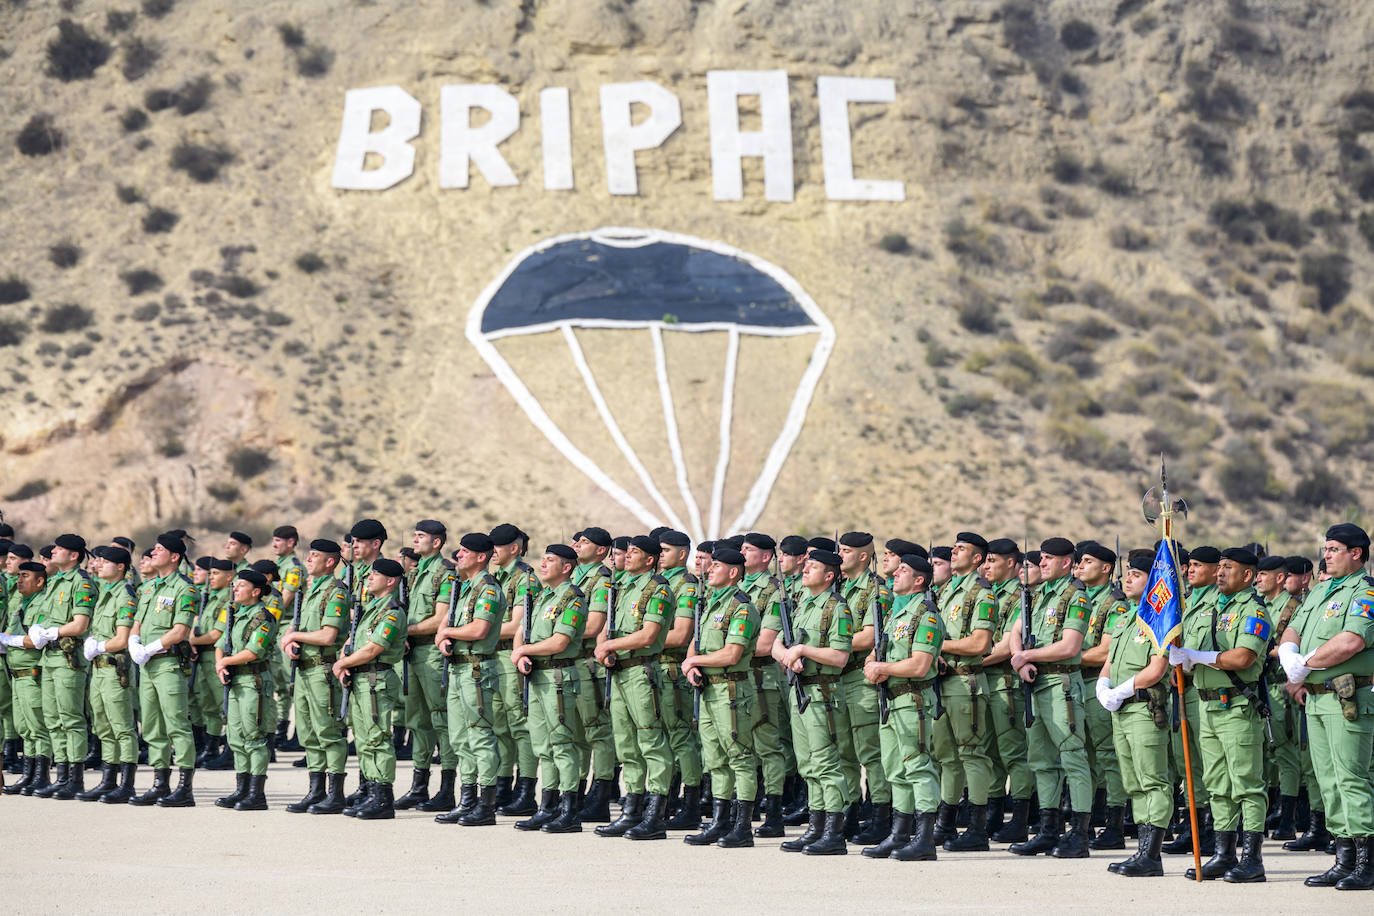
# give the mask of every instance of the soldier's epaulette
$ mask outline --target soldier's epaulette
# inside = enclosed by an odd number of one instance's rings
[[[572,592],[576,597],[581,598],[585,598],[585,593],[581,590],[579,586],[574,583],[570,583]]]
[[[1110,596],[1115,600],[1120,601],[1124,601],[1128,600],[1123,590],[1118,585],[1112,584],[1110,591]]]
[[[657,585],[667,588],[671,588],[671,586],[667,579],[660,573],[655,572],[651,574],[651,582]]]
[[[195,585],[193,579],[182,572],[178,572],[177,574],[186,584],[191,585],[194,589]]]
[[[613,578],[613,575],[611,571],[605,564],[601,564],[596,574],[609,578]]]
[[[533,567],[522,559],[517,559],[515,565],[518,570],[525,573],[529,573],[533,572]]]
[[[684,579],[684,583],[696,585],[700,580],[690,571],[685,572]]]
[[[1374,576],[1365,575],[1364,578],[1365,583],[1368,588],[1374,588]]]
[[[483,584],[487,585],[500,591],[500,586],[499,582],[493,574],[489,572],[483,572]]]
[[[250,629],[256,629],[270,622],[273,618],[269,611],[264,607],[250,625]]]
[[[1087,587],[1081,580],[1076,577],[1071,577],[1070,582],[1070,587],[1079,591],[1085,591]]]
[[[977,585],[981,588],[985,588],[989,589],[992,587],[992,583],[987,578],[981,574],[978,574],[976,581]]]
[[[746,592],[741,589],[736,589],[733,593],[734,598],[738,603],[745,604],[751,603],[751,600]]]
[[[451,571],[455,569],[455,564],[451,560],[441,557],[440,561],[442,566],[447,570]]]
[[[127,593],[133,599],[137,600],[138,596],[138,588],[131,583],[126,578],[123,583]]]
[[[80,576],[84,579],[87,585],[94,586],[95,583],[94,578],[88,571],[78,566],[76,570]]]

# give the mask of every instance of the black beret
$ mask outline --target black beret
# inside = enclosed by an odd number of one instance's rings
[[[352,545],[354,539],[351,531],[344,535],[343,541],[345,544]]]
[[[299,534],[296,528],[290,525],[285,525],[274,528],[273,537],[283,539],[299,541]]]
[[[551,554],[569,562],[576,563],[577,559],[576,552],[569,546],[562,544],[551,544],[546,547],[545,554]]]
[[[417,552],[412,547],[403,547],[398,551],[399,555],[418,562],[420,558]]]
[[[745,561],[743,554],[737,550],[727,547],[719,547],[712,554],[712,560],[732,566],[743,566]]]
[[[784,537],[780,543],[779,548],[782,553],[791,556],[801,556],[806,553],[808,546],[807,540],[797,535],[789,535]]]
[[[507,523],[501,523],[494,527],[489,534],[494,546],[503,546],[511,544],[520,539],[522,532],[517,526]]]
[[[815,537],[808,540],[808,547],[811,549],[818,549],[834,553],[837,549],[837,543],[831,539],[823,537]]]
[[[923,574],[929,578],[933,574],[933,570],[928,560],[924,557],[914,554],[904,554],[901,558],[901,563],[907,566],[917,573]]]
[[[661,545],[684,548],[690,547],[690,538],[686,533],[671,529],[665,529],[655,536]]]
[[[188,538],[188,532],[184,529],[177,528],[179,529],[172,529],[165,533],[170,534],[177,538],[186,539]]]
[[[416,522],[413,530],[439,538],[446,539],[447,535],[447,531],[446,527],[442,522],[431,519],[426,519]]]
[[[744,535],[735,535],[716,541],[716,546],[728,546],[736,551],[741,550],[744,543]]]
[[[3,537],[7,539],[13,539],[15,532],[12,526],[7,523],[0,522],[0,537]]]
[[[1349,523],[1341,523],[1331,526],[1326,533],[1326,540],[1333,540],[1351,547],[1369,547],[1371,542],[1369,537],[1365,530],[1356,525]]]
[[[134,541],[127,537],[120,536],[112,538],[112,544],[122,547],[128,551],[132,552],[135,546]]]
[[[814,548],[810,554],[810,559],[822,564],[833,567],[839,567],[842,563],[841,559],[838,554],[833,551],[818,548]]]
[[[744,543],[764,551],[772,551],[776,549],[777,543],[774,538],[765,533],[759,532],[750,532],[744,536]]]
[[[25,544],[13,544],[10,548],[10,553],[25,559],[31,559],[34,555],[31,547]]]
[[[142,558],[151,558],[154,552],[154,548],[147,548],[141,555]]]
[[[1155,554],[1152,551],[1143,549],[1129,551],[1127,565],[1131,568],[1139,571],[1148,572],[1152,569]]]
[[[226,558],[217,558],[212,560],[211,566],[212,570],[219,571],[233,571],[234,567],[234,563]]]
[[[479,532],[473,532],[461,536],[459,543],[460,547],[469,551],[480,554],[492,552],[494,546],[490,537]]]
[[[251,568],[246,568],[237,573],[236,578],[248,582],[255,587],[264,592],[268,589],[268,581],[261,573]]]
[[[170,533],[166,533],[158,536],[157,543],[169,552],[180,555],[184,557],[186,554],[186,548],[184,542],[179,538]]]
[[[375,519],[362,519],[353,526],[350,532],[354,540],[374,540],[385,541],[387,537],[387,531],[381,522]]]
[[[8,538],[0,538],[0,556],[8,553],[12,543]]]
[[[79,535],[70,533],[65,533],[58,536],[54,541],[54,545],[70,551],[83,552],[86,550],[86,542],[84,538]]]
[[[1277,571],[1285,568],[1285,561],[1284,557],[1275,555],[1269,555],[1259,560],[1258,567],[1258,571]]]
[[[871,533],[856,531],[850,531],[840,536],[839,544],[853,548],[861,548],[866,547],[872,544],[874,539]]]
[[[1185,548],[1175,542],[1176,544],[1175,552],[1180,564],[1186,565],[1190,559],[1190,552]]]
[[[1215,564],[1220,562],[1221,558],[1221,553],[1217,548],[1210,546],[1199,546],[1192,549],[1189,554],[1189,561],[1195,561],[1205,564]]]
[[[1258,559],[1253,551],[1244,547],[1231,547],[1222,551],[1221,555],[1223,559],[1236,563],[1248,566],[1255,566],[1259,563]]]
[[[207,555],[199,558],[195,561],[195,566],[203,570],[209,570],[214,559],[213,557]]]
[[[700,541],[696,547],[696,552],[701,553],[705,553],[709,556],[712,551],[714,550],[716,542],[714,541]]]
[[[317,538],[310,543],[310,550],[327,554],[341,554],[341,546],[336,542],[332,540],[321,538]]]
[[[1312,572],[1312,562],[1305,557],[1299,556],[1290,556],[1285,559],[1285,569],[1289,574],[1302,575],[1307,574]],[[15,552],[13,548],[11,552]]]
[[[254,569],[270,580],[278,579],[280,575],[275,562],[269,559],[261,559],[250,564],[250,568]]]
[[[913,542],[900,538],[891,538],[885,542],[884,546],[885,550],[899,556],[898,557],[916,552],[913,548],[917,546]]]
[[[646,535],[638,535],[629,539],[627,546],[632,546],[649,555],[656,557],[661,554],[661,545],[657,539]]]
[[[649,535],[650,537],[661,541],[661,535],[668,531],[673,530],[666,526],[659,525],[650,530]]]
[[[1075,545],[1065,537],[1052,537],[1040,542],[1040,552],[1044,555],[1059,557],[1070,556],[1075,553]]]
[[[988,546],[988,542],[980,535],[974,532],[963,531],[957,534],[955,538],[956,543],[965,543],[975,547],[980,551],[986,553]]]
[[[103,558],[105,549],[105,545],[97,545],[88,552],[90,556],[97,558]]]
[[[44,559],[51,559],[54,545],[50,544],[43,547],[39,550],[39,555]],[[1324,569],[1324,560],[1322,569]]]
[[[372,563],[372,570],[384,576],[394,578],[400,578],[404,576],[404,570],[400,563],[389,558],[379,557]]]
[[[613,540],[609,533],[604,528],[593,526],[584,529],[579,535],[599,547],[611,548],[613,544]]]
[[[21,562],[17,568],[21,571],[25,571],[41,575],[46,578],[48,574],[46,568],[43,564],[36,562],[30,561]]]
[[[1082,547],[1082,553],[1109,565],[1115,565],[1117,558],[1116,552],[1095,541],[1086,542]]]
[[[952,548],[949,546],[935,546],[929,552],[929,558],[941,560],[946,562],[950,562],[952,558]]]
[[[1020,554],[1020,550],[1015,541],[1009,538],[997,538],[987,543],[987,553],[992,555],[1005,556],[1016,556]]]
[[[253,540],[248,534],[237,531],[230,531],[228,538],[239,542],[250,549],[253,545]]]
[[[118,565],[129,566],[131,562],[131,557],[129,552],[125,549],[121,547],[110,546],[105,548],[103,558]]]
[[[630,545],[630,536],[619,536],[612,539],[612,543],[613,549],[623,551]]]
[[[1024,553],[1024,562],[1038,566],[1041,558],[1041,551],[1037,550],[1032,550]]]

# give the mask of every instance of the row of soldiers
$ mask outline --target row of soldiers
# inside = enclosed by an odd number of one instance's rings
[[[315,539],[302,565],[293,528],[274,533],[275,561],[248,565],[246,535],[231,535],[224,559],[187,566],[184,532],[165,533],[142,559],[143,584],[134,587],[125,544],[95,548],[92,577],[82,568],[86,543],[75,534],[58,537],[41,564],[24,545],[9,544],[5,625],[15,716],[26,744],[23,794],[168,806],[193,805],[194,722],[226,721],[237,789],[216,804],[241,810],[262,809],[270,740],[292,702],[310,789],[289,811],[382,818],[412,806],[465,826],[493,824],[497,813],[525,816],[516,829],[571,833],[599,820],[598,835],[655,840],[685,828],[689,845],[750,846],[754,836],[782,836],[785,821],[807,825],[783,850],[843,855],[848,840],[867,844],[865,856],[918,860],[1010,841],[1012,853],[1073,858],[1124,845],[1125,809],[1133,810],[1138,853],[1110,869],[1125,876],[1159,875],[1185,748],[1169,721],[1186,716],[1201,813],[1202,877],[1241,883],[1262,880],[1267,778],[1278,782],[1273,834],[1319,850],[1332,830],[1336,864],[1309,884],[1374,887],[1374,799],[1369,768],[1374,712],[1374,584],[1363,576],[1370,540],[1353,524],[1327,531],[1322,582],[1312,589],[1310,562],[1261,556],[1253,547],[1172,549],[1189,582],[1181,648],[1161,650],[1136,609],[1162,600],[1145,588],[1161,555],[1051,537],[1026,554],[1012,541],[962,531],[948,549],[891,539],[880,556],[872,535],[853,531],[835,540],[751,534],[698,545],[669,528],[618,541],[596,526],[545,549],[537,571],[526,563],[527,537],[513,524],[463,535],[449,563],[443,523],[417,522],[408,556],[383,558],[386,528],[366,518],[341,543]],[[86,703],[107,763],[100,787],[84,790]],[[396,723],[412,734],[413,785],[395,799]],[[154,787],[135,793],[134,682]],[[350,728],[363,775],[357,792],[343,795]],[[1303,839],[1292,834],[1302,773],[1312,813]],[[1170,665],[1188,674],[1170,712]],[[618,770],[625,789],[619,818],[608,816]],[[1095,795],[1105,801],[1101,834],[1091,824]],[[430,760],[437,754],[441,783],[430,793]],[[1265,776],[1265,743],[1274,747],[1272,776]],[[1192,849],[1186,827],[1170,851]],[[48,782],[49,750],[59,779]]]

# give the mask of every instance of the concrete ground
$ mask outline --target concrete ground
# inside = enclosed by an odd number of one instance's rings
[[[1124,853],[1095,853],[1088,860],[1025,859],[1004,852],[942,854],[938,862],[908,863],[863,860],[854,846],[846,857],[821,858],[779,852],[779,840],[760,840],[754,849],[688,848],[675,833],[667,841],[641,842],[596,837],[589,827],[580,835],[555,836],[514,831],[510,817],[487,829],[437,825],[428,814],[401,812],[394,821],[359,822],[340,816],[291,815],[282,808],[305,793],[306,771],[289,766],[296,754],[284,754],[268,775],[269,812],[235,812],[214,808],[213,799],[232,790],[233,773],[198,771],[195,809],[168,810],[6,796],[0,799],[0,895],[9,912],[275,912],[332,907],[379,912],[426,912],[438,907],[497,912],[657,911],[662,912],[783,911],[789,914],[907,910],[1028,913],[1040,908],[1064,914],[1287,912],[1370,913],[1374,895],[1304,888],[1302,879],[1329,866],[1327,856],[1266,849],[1267,884],[1247,886],[1186,882],[1182,875],[1191,857],[1166,857],[1165,879],[1123,879],[1105,870]],[[409,787],[410,768],[401,765],[400,789]],[[146,767],[139,772],[141,789],[151,782]],[[348,788],[356,786],[356,770],[350,767]]]

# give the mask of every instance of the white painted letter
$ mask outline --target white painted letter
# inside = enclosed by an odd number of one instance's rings
[[[468,188],[470,163],[475,163],[488,184],[494,187],[518,185],[518,180],[496,147],[518,129],[520,118],[518,102],[514,97],[495,84],[466,84],[440,87],[441,117],[441,146],[439,176],[441,188]],[[475,128],[471,126],[471,111],[475,107],[489,111],[490,118],[485,124]]]
[[[541,140],[543,160],[544,186],[546,190],[569,190],[574,187],[572,161],[569,91],[565,88],[547,88],[540,91],[541,127]]]
[[[771,201],[793,201],[793,171],[792,142],[787,74],[781,70],[767,71],[708,71],[707,79],[713,185],[715,200],[740,200],[742,196],[742,156],[761,156],[764,165],[765,197]],[[739,95],[758,95],[761,120],[761,131],[744,133],[739,129]]]
[[[877,102],[890,103],[895,100],[895,84],[892,79],[832,77],[821,76],[817,81],[819,101],[824,177],[827,197],[833,200],[867,200],[904,201],[904,186],[902,182],[854,178],[848,106],[850,102]]]
[[[332,187],[353,190],[384,190],[413,174],[416,149],[409,143],[419,134],[421,119],[421,103],[398,86],[384,86],[347,91],[332,180]],[[380,132],[371,132],[372,114],[379,109],[389,116],[389,122]],[[364,169],[367,153],[375,153],[383,158],[382,165],[372,169]]]
[[[608,186],[611,195],[634,195],[638,193],[635,151],[658,147],[681,124],[681,109],[679,100],[672,92],[650,81],[604,84],[599,90]],[[632,125],[631,105],[636,102],[648,106],[649,112],[643,123]]]

